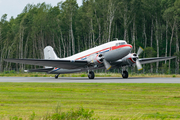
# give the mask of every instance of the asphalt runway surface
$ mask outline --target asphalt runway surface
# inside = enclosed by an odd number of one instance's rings
[[[138,77],[131,78],[131,77],[127,79],[120,78],[108,77],[97,77],[94,79],[89,79],[86,77],[63,77],[56,79],[53,77],[0,77],[0,82],[21,82],[38,83],[180,83],[180,78],[148,78],[142,77],[136,78]]]

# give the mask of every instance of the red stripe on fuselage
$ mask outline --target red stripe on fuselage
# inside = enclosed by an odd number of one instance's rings
[[[79,58],[75,59],[76,60],[81,59],[85,57],[87,57],[93,54],[101,52],[105,50],[108,50],[109,48],[110,51],[113,50],[125,47],[129,47],[132,48],[132,45],[128,44],[123,45],[115,46],[114,46],[100,50],[92,53]]]
[[[131,47],[132,49],[132,45],[126,44],[124,45],[114,46],[113,45],[112,50],[118,49],[124,47]]]
[[[127,58],[130,60],[134,63],[136,63],[131,59],[133,58]]]

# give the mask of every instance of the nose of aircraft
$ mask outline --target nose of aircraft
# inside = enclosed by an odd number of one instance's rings
[[[120,56],[121,58],[127,55],[131,52],[132,48],[132,45],[128,44],[126,44],[124,48],[123,46],[122,50],[121,48],[119,52],[120,54]]]
[[[126,45],[122,45],[124,46],[118,49],[112,50],[111,52],[107,52],[104,56],[104,58],[108,61],[117,61],[115,60],[121,59],[126,56],[130,53],[132,49],[132,45],[128,44],[124,44]]]
[[[131,49],[132,49],[132,45],[130,44],[128,44]]]
[[[132,45],[128,44],[127,51],[129,51],[129,53],[130,53],[132,49]]]

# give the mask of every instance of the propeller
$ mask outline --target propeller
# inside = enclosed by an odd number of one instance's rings
[[[111,66],[109,62],[108,62],[104,59],[103,58],[103,63],[107,71],[108,70],[112,67]]]
[[[102,54],[99,55],[99,56],[101,59],[100,60],[104,65],[107,71],[108,70],[112,67],[111,66],[110,63],[106,60]]]
[[[88,58],[89,63],[95,64],[102,63],[103,63],[107,71],[108,70],[112,67],[111,66],[110,63],[104,58],[103,54],[98,54],[100,55],[95,54],[93,55],[92,55],[89,57]]]
[[[138,70],[142,70],[143,69],[141,63],[140,64],[139,59],[136,60],[136,65]],[[144,50],[142,47],[139,47],[137,54],[138,57]]]
[[[143,69],[141,64],[137,58],[136,65],[138,70],[142,70]]]
[[[139,48],[137,53],[138,57],[144,50],[143,48],[139,46]]]

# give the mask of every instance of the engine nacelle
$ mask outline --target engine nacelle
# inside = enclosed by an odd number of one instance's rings
[[[127,64],[131,65],[133,64],[137,62],[135,61],[139,58],[138,57],[136,53],[131,53],[129,54],[122,59],[123,63],[129,63]]]
[[[94,55],[90,55],[87,59],[89,63],[92,63],[98,65],[98,64],[102,64],[103,63],[103,59],[104,59],[102,54],[92,54]]]

